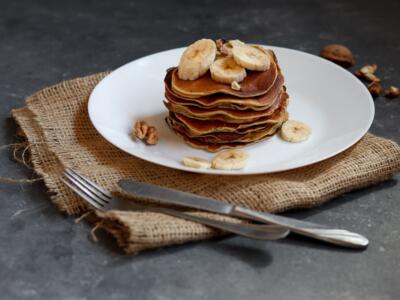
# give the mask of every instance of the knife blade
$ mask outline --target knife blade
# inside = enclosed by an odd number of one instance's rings
[[[183,205],[191,208],[224,214],[231,214],[234,207],[233,205],[209,198],[197,195],[192,193],[184,192],[155,185],[137,181],[123,180],[118,181],[119,186],[124,190],[140,198],[147,198],[165,203],[182,206]]]
[[[162,203],[177,205],[196,209],[238,217],[237,211],[239,206],[191,193],[163,187],[157,185],[136,181],[122,179],[118,183],[121,188],[131,194],[139,198],[145,198],[158,201]],[[270,221],[278,225],[282,225],[287,226],[286,217],[282,217],[277,215],[268,214]],[[297,226],[315,228],[316,224],[303,221],[299,221],[294,219],[290,219],[290,225]],[[318,228],[322,228],[326,229],[327,227],[318,224]]]

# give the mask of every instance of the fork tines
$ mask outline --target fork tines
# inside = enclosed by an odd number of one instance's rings
[[[63,174],[65,178],[61,177],[60,179],[69,187],[80,196],[84,199],[90,204],[96,208],[100,210],[106,210],[106,208],[110,204],[111,194],[107,191],[87,178],[79,174],[75,171],[71,169],[67,168]]]

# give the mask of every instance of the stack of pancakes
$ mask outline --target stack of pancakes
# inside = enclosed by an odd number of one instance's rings
[[[165,105],[169,111],[166,121],[170,128],[184,139],[186,143],[193,147],[215,152],[222,149],[242,147],[246,145],[264,140],[274,135],[288,118],[287,106],[289,97],[284,86],[284,79],[275,56],[272,51],[268,50],[273,58],[267,71],[248,71],[246,78],[240,84],[240,90],[235,90],[229,85],[214,81],[209,72],[195,80],[181,80],[178,76],[177,68],[169,69],[165,77]]]

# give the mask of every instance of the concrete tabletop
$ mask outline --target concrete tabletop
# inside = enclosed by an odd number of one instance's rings
[[[330,225],[337,225],[365,235],[370,239],[370,246],[364,251],[353,251],[332,247],[294,236],[275,242],[265,242],[233,237],[161,249],[134,256],[125,256],[116,246],[114,240],[106,235],[100,235],[100,242],[96,244],[89,237],[90,226],[84,222],[75,225],[74,218],[62,215],[53,207],[43,184],[0,184],[0,299],[273,299],[277,300],[342,299],[400,299],[400,188],[398,176],[379,185],[344,195],[319,208],[293,212],[288,215]],[[399,32],[400,2],[396,0],[364,1],[251,1],[100,1],[0,0],[0,132],[1,144],[13,143],[16,126],[10,118],[10,110],[24,105],[24,98],[39,89],[63,80],[112,69],[141,56],[167,49],[183,46],[202,37],[223,37],[292,48],[318,54],[321,47],[331,43],[343,43],[353,50],[358,68],[366,63],[376,63],[384,85],[400,85]],[[380,96],[375,100],[376,114],[371,132],[400,142],[400,98],[392,101]],[[10,160],[6,150],[2,148],[0,159],[0,176],[31,177],[33,173]]]

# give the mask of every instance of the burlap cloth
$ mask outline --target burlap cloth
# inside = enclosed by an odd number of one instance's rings
[[[118,191],[117,181],[122,178],[129,178],[192,192],[263,211],[280,212],[291,209],[317,206],[340,194],[380,182],[387,179],[400,170],[400,148],[395,142],[368,134],[354,146],[342,153],[326,161],[291,171],[265,175],[243,176],[213,176],[188,173],[155,165],[126,154],[107,142],[99,135],[90,122],[87,113],[87,100],[93,88],[107,73],[102,73],[67,81],[42,90],[26,99],[27,106],[11,112],[27,137],[35,171],[42,176],[47,187],[51,193],[51,199],[58,209],[70,215],[81,214],[87,210],[85,204],[58,179],[65,165],[76,169],[111,191]],[[126,212],[112,211],[105,214],[98,214],[96,221],[97,225],[109,232],[115,237],[119,245],[129,254],[158,247],[211,238],[223,233],[205,226],[161,214],[148,212]]]

